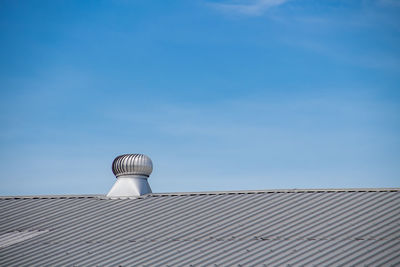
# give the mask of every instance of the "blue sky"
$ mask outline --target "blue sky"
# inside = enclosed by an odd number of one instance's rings
[[[110,167],[116,155],[127,153],[144,153],[152,158],[155,167],[149,181],[154,192],[296,188],[400,187],[400,2],[395,0],[359,1],[256,0],[242,1],[139,1],[116,0],[107,1],[1,1],[0,9],[0,195],[108,193],[115,180]]]

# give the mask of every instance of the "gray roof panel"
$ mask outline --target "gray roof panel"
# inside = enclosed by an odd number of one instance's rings
[[[357,265],[391,265],[400,264],[400,189],[386,189],[300,190],[280,190],[192,193],[150,194],[137,199],[110,199],[100,195],[72,196],[46,196],[0,197],[0,237],[16,231],[28,233],[42,232],[41,234],[0,249],[0,266],[51,266],[72,265],[85,266],[90,265],[111,266],[171,265],[175,266],[215,264],[219,266],[244,265]]]

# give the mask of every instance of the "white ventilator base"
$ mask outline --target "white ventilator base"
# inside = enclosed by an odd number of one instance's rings
[[[124,175],[118,177],[117,180],[107,195],[107,197],[138,197],[142,195],[152,193],[150,186],[147,180],[148,177],[139,175]]]

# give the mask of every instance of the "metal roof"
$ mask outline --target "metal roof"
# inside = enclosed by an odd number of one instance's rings
[[[47,230],[32,230],[18,231],[19,230],[11,232],[4,233],[0,235],[0,248],[6,247],[23,241],[34,237],[40,234],[48,232]]]
[[[112,199],[99,195],[0,197],[0,236],[14,232],[42,233],[0,249],[0,266],[95,266],[161,266],[214,265],[218,266],[247,265],[290,266],[307,265],[329,266],[348,265],[394,266],[400,264],[400,188],[386,189],[326,189],[245,191],[149,194],[136,199]]]

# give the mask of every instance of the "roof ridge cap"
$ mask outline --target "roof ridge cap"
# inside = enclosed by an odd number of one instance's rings
[[[321,193],[344,192],[400,192],[400,188],[341,188],[337,189],[277,189],[255,190],[240,190],[218,191],[187,192],[159,193],[153,193],[144,195],[140,197],[130,198],[132,197],[122,199],[141,199],[151,197],[181,196],[188,196],[211,195],[229,195],[252,194],[257,194],[280,193]],[[96,194],[88,194],[76,195],[73,194],[69,195],[43,195],[9,196],[0,196],[0,199],[121,199],[119,198],[109,198],[104,195]]]
[[[33,195],[9,196],[0,196],[0,199],[81,199],[86,198],[90,199],[95,198],[102,198],[103,196],[104,195],[92,194],[83,194],[81,195]]]
[[[242,190],[220,191],[214,191],[192,192],[185,192],[163,193],[153,193],[142,196],[142,197],[155,197],[172,196],[209,195],[223,195],[230,194],[234,195],[239,194],[255,194],[278,193],[315,193],[322,192],[320,193],[326,192],[324,193],[333,192],[400,192],[400,188],[342,188],[340,189],[277,189],[255,190]]]

